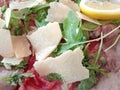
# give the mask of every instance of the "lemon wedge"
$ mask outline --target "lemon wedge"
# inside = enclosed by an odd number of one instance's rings
[[[106,20],[120,19],[120,1],[116,2],[112,2],[112,0],[81,0],[80,4],[80,8],[81,12],[90,17],[95,19]]]

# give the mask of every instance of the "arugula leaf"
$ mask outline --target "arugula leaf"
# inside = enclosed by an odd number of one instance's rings
[[[8,7],[6,6],[8,5],[3,5],[1,8],[1,12],[4,13]]]
[[[26,61],[22,61],[21,63],[14,67],[17,69],[24,69],[27,65],[28,63]]]
[[[35,23],[37,27],[41,27],[47,25],[48,23],[48,22],[44,20],[46,19],[44,19],[40,21],[39,22],[36,18]]]
[[[85,46],[81,45],[83,44],[79,45],[78,41],[79,42],[81,42],[85,41],[86,38],[85,37],[81,27],[82,21],[79,21],[79,20],[76,16],[74,12],[70,11],[68,14],[68,17],[64,20],[63,25],[60,26],[64,29],[62,31],[63,35],[63,39],[67,42],[63,43],[61,43],[59,44],[57,49],[51,54],[54,55],[59,55],[64,52],[68,50],[73,50],[77,47],[80,47],[81,49]],[[77,43],[78,43],[78,44],[74,44]]]
[[[90,71],[90,77],[88,79],[82,80],[78,87],[78,90],[90,90],[93,85],[97,82],[97,79],[95,74],[94,71]]]
[[[34,7],[31,9],[33,11],[31,12],[37,14],[37,17],[35,19],[35,23],[37,27],[40,27],[45,25],[49,22],[45,21],[45,20],[48,13],[47,13],[50,6],[48,5],[50,4],[41,4],[43,5],[38,5]]]
[[[73,1],[79,5],[81,1],[82,0],[71,0]]]
[[[1,62],[3,60],[0,60],[0,67],[3,66],[5,65]]]
[[[69,12],[68,16],[69,17],[65,19],[63,23],[63,27],[64,31],[63,32],[63,36],[66,41],[66,42],[70,43],[68,42],[72,43],[70,42],[74,42],[79,39],[77,38],[79,34],[78,29],[79,31],[79,20],[78,19],[73,12]],[[76,35],[77,35],[77,36],[76,37]]]
[[[62,76],[60,74],[56,73],[51,73],[46,76],[46,80],[51,81],[59,80],[63,80]]]
[[[82,25],[82,29],[84,29],[86,31],[93,31],[99,26],[97,25],[96,24],[85,21],[84,21]]]
[[[9,83],[13,86],[21,85],[22,83],[22,79],[25,78],[29,77],[33,77],[35,76],[31,73],[25,73],[19,74],[19,71],[17,69],[15,72],[11,73],[9,77],[5,77],[1,80],[3,80]]]
[[[54,2],[60,1],[58,0],[46,0],[47,3]]]
[[[47,12],[49,8],[49,4],[40,4],[36,6],[31,8],[27,8],[22,10],[16,11],[17,10],[12,10],[12,13],[9,25],[9,28],[7,29],[10,29],[12,34],[15,35],[22,35],[23,33],[27,33],[29,32],[30,22],[30,21],[33,17],[31,17],[32,14],[37,16],[34,17],[34,18],[33,23],[34,21],[37,27],[38,27],[46,25],[46,24],[49,22],[45,21],[46,15],[47,17]]]
[[[120,25],[120,19],[116,19],[118,20],[99,20],[102,25],[109,24],[111,23],[112,24]]]

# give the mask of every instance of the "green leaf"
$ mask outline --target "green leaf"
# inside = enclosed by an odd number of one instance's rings
[[[90,77],[88,79],[82,80],[78,87],[78,90],[90,90],[93,85],[97,82],[97,79],[95,74],[94,71],[90,71]]]
[[[3,5],[1,8],[1,12],[4,13],[8,7],[6,6],[8,5]]]
[[[37,27],[41,27],[47,25],[48,23],[49,22],[45,21],[45,19],[41,20],[42,21],[35,20],[35,23]]]
[[[62,26],[61,24],[61,28],[64,29],[62,31],[63,35],[63,39],[67,42],[63,43],[61,43],[57,46],[59,47],[51,54],[55,56],[56,54],[56,56],[59,55],[64,52],[68,50],[73,50],[77,47],[80,47],[82,49],[84,47],[82,43],[80,46],[80,42],[81,42],[85,41],[86,37],[85,37],[83,32],[81,28],[81,26],[82,22],[80,21],[79,20],[76,16],[74,12],[70,11],[68,14],[68,16],[64,21]],[[79,44],[74,44],[77,43]]]
[[[23,78],[27,77],[31,77],[35,76],[31,73],[25,73],[18,75],[21,77],[25,77]]]
[[[82,0],[71,0],[73,1],[79,5],[81,1]]]
[[[63,37],[66,41],[67,43],[72,44],[78,42],[84,41],[85,40],[85,36],[84,35],[81,27],[82,21],[79,21],[79,20],[76,16],[74,12],[70,11],[68,14],[68,17],[64,20],[63,25]]]
[[[51,81],[59,80],[63,80],[62,76],[60,74],[56,73],[51,73],[46,76],[46,80]]]
[[[120,25],[120,19],[116,19],[118,20],[100,20],[100,23],[104,25],[107,24],[111,24],[109,23],[113,24]]]
[[[32,13],[36,14],[35,23],[37,27],[40,27],[45,25],[49,22],[45,21],[45,20],[48,13],[48,10],[50,6],[48,5],[50,4],[41,4],[36,6],[32,8],[31,9]]]
[[[41,9],[42,10],[46,10],[50,7],[49,4],[40,4],[36,6],[31,8],[32,13],[39,13]]]
[[[85,21],[84,21],[82,25],[82,29],[86,31],[93,31],[99,26],[97,25],[96,24]]]
[[[73,42],[77,40],[77,38],[79,27],[79,20],[78,19],[72,11],[70,11],[67,18],[64,20],[63,25],[63,30],[64,28],[63,35],[64,39],[68,42]]]
[[[3,66],[5,65],[1,62],[3,60],[0,60],[0,67]]]
[[[24,69],[27,65],[28,63],[26,61],[22,61],[21,63],[14,67],[17,69]]]
[[[60,1],[58,0],[46,0],[47,3],[54,2]]]
[[[15,28],[19,28],[20,19],[12,17],[11,17],[9,25],[9,28],[14,27]]]
[[[19,74],[19,71],[17,70],[15,71],[8,76],[9,77],[5,77],[1,80],[3,80],[9,83],[13,86],[21,85],[22,83],[22,79],[25,78],[30,77],[34,77],[34,74],[30,73],[25,73]]]

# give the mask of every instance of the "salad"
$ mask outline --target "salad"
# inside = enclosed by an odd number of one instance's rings
[[[120,0],[1,0],[0,3],[0,90],[120,90],[120,36]]]

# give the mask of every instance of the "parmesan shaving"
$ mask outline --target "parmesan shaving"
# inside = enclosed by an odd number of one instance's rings
[[[35,51],[37,60],[41,60],[46,58],[54,49],[55,51],[55,49],[59,43],[62,37],[61,28],[60,30],[59,23],[55,22],[54,23],[50,23],[45,26],[38,28],[38,30],[37,30],[30,35],[27,36],[33,47]]]
[[[20,64],[22,60],[23,62],[23,59],[20,59],[13,57],[9,58],[3,58],[2,62],[4,65],[6,69],[11,69],[11,65],[14,65],[12,66]]]
[[[16,58],[21,58],[26,57],[30,55],[31,55],[30,45],[26,37],[24,36],[12,36],[13,46],[13,47],[15,54]]]
[[[61,3],[56,2],[52,2],[51,4],[50,2],[50,9],[48,10],[48,14],[46,20],[52,22],[57,22],[62,23],[67,16],[68,13],[71,9],[65,5]]]
[[[2,29],[5,25],[5,21],[4,20],[0,18],[0,29]]]
[[[39,3],[45,1],[43,0],[38,0],[40,1],[36,0],[25,0],[20,2],[16,1],[11,1],[10,3],[10,7],[11,9],[15,9],[22,10],[20,9],[30,8],[35,6],[39,4]]]
[[[80,11],[79,7],[74,1],[70,0],[59,0],[60,3],[62,3],[70,8],[74,11]]]
[[[69,50],[64,53],[63,54],[59,56],[54,58],[52,57],[48,57],[47,59],[40,61],[36,61],[34,65],[35,70],[42,76],[47,75],[51,73],[56,73],[61,74],[64,79],[66,83],[72,83],[74,82],[83,80],[89,78],[89,70],[87,70],[84,66],[83,68],[82,61],[82,60],[84,57],[82,50],[81,50],[78,48],[73,51]]]
[[[74,11],[79,11],[79,9],[78,5],[73,2],[74,1],[68,0],[60,0],[60,2],[54,2],[50,3],[50,9],[48,10],[48,14],[46,20],[52,22],[57,22],[62,23],[67,16],[69,11],[71,10]]]
[[[4,57],[10,57],[14,56],[14,53],[12,43],[10,32],[9,30],[1,29],[0,30],[0,55]]]
[[[23,61],[23,59],[19,59],[15,57],[10,57],[12,58],[4,58],[2,61],[2,63],[6,63],[12,65],[16,65],[20,64],[21,61]]]

